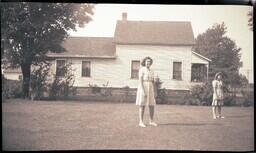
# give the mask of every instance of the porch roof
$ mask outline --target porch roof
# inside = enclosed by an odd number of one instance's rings
[[[212,60],[208,58],[207,58],[200,54],[193,51],[192,52],[192,63],[205,64],[210,64],[208,63],[213,61]]]

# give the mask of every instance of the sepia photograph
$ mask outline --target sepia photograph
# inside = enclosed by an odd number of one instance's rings
[[[196,5],[130,4],[73,3],[1,2],[1,63],[2,85],[2,151],[36,151],[59,150],[172,150],[207,151],[254,151],[254,105],[253,12],[253,6],[239,5]]]

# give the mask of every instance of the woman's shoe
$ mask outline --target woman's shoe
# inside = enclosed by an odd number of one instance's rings
[[[146,125],[142,122],[143,123],[139,123],[139,126],[142,127],[146,127]]]
[[[150,122],[149,125],[155,126],[159,126],[154,122]]]

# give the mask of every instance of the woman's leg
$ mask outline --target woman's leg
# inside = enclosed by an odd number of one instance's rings
[[[141,126],[145,126],[143,122],[144,113],[145,107],[145,106],[140,106],[139,111],[139,125]]]
[[[157,125],[154,121],[153,118],[154,120],[154,106],[152,105],[153,106],[149,106],[150,119],[150,123],[149,121],[150,125],[158,126]]]
[[[216,119],[216,106],[212,106],[213,119]]]
[[[154,106],[149,106],[150,120],[150,122],[153,122],[154,112]]]

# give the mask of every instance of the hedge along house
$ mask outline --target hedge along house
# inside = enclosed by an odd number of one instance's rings
[[[53,59],[52,64],[52,70],[56,75],[61,76],[66,75],[62,66],[67,63],[71,62],[74,69],[75,81],[74,86],[80,88],[82,94],[86,88],[92,85],[96,85],[103,88],[107,83],[108,87],[117,88],[122,88],[126,86],[136,89],[139,83],[138,76],[138,71],[140,66],[140,62],[144,57],[149,56],[153,59],[153,63],[152,67],[155,71],[155,75],[163,82],[162,87],[176,92],[179,91],[184,91],[188,92],[193,85],[200,83],[207,79],[208,79],[208,71],[209,63],[211,60],[191,50],[195,42],[192,27],[190,22],[149,21],[133,21],[127,20],[127,14],[123,12],[123,19],[117,21],[114,37],[102,38],[104,37],[70,37],[63,42],[63,46],[68,51],[61,53],[49,53],[48,56]]]

